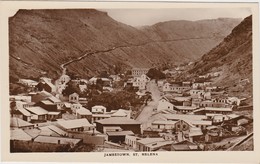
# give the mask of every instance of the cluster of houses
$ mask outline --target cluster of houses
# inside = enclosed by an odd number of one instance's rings
[[[18,82],[31,88],[31,92],[19,95],[10,95],[10,113],[11,147],[13,151],[19,150],[37,152],[54,151],[67,151],[86,144],[96,147],[98,149],[90,151],[104,151],[113,149],[119,151],[197,151],[204,150],[204,143],[217,142],[226,137],[241,135],[246,133],[244,126],[253,121],[248,118],[243,116],[233,114],[233,109],[234,105],[239,106],[240,102],[239,98],[225,96],[225,93],[220,88],[212,86],[210,81],[170,83],[162,80],[157,81],[158,86],[161,91],[162,96],[147,123],[149,124],[148,128],[143,129],[142,123],[132,118],[132,111],[123,109],[115,109],[108,111],[106,107],[98,103],[90,109],[87,108],[88,99],[80,97],[78,93],[71,94],[67,97],[62,96],[62,92],[66,87],[68,82],[72,80],[68,75],[63,75],[53,84],[51,79],[44,77],[37,82],[29,79],[20,79]],[[132,77],[125,82],[124,87],[130,86],[142,91],[147,90],[147,85],[151,79],[146,75],[149,69],[143,68],[134,68],[132,71]],[[107,90],[113,91],[113,82],[122,80],[118,75],[111,75],[110,78],[99,78],[103,83]],[[94,77],[89,80],[82,79],[74,80],[83,91],[87,89],[87,84],[96,84],[98,79]],[[65,150],[60,146],[67,146]]]

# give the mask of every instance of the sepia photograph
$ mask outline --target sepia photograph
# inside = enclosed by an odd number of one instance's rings
[[[221,3],[221,7],[190,5],[185,5],[179,7],[155,8],[96,7],[72,8],[16,8],[9,11],[8,22],[8,60],[8,99],[5,118],[9,120],[8,127],[8,153],[13,154],[52,153],[68,153],[101,154],[102,158],[145,156],[159,157],[160,153],[195,152],[254,152],[255,148],[254,123],[255,107],[253,93],[253,63],[254,47],[253,40],[254,32],[253,28],[255,15],[252,7],[246,5],[239,7]]]

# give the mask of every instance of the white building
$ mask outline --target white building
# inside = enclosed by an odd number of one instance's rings
[[[93,114],[96,113],[104,113],[102,114],[106,113],[106,107],[105,107],[101,105],[95,105],[97,106],[93,106],[91,111]]]
[[[157,107],[157,111],[166,110],[166,109],[169,110],[174,110],[174,105],[167,100],[165,99],[167,98],[162,98],[161,101],[160,99]]]

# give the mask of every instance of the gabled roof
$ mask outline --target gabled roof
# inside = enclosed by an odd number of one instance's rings
[[[85,127],[93,126],[93,125],[89,123],[89,121],[85,118],[81,119],[67,120],[58,121],[57,123],[61,126],[66,129],[71,129]]]
[[[205,110],[208,111],[219,111],[228,112],[232,112],[232,109],[230,108],[221,108],[209,107],[205,107]]]
[[[65,137],[59,137],[43,136],[39,136],[35,138],[34,141],[35,142],[45,143],[49,143],[58,144],[59,141],[60,143],[61,144],[71,144],[75,145],[81,141],[81,139],[76,139]]]
[[[99,108],[105,109],[107,108],[101,105],[96,105],[92,107],[92,109]]]
[[[133,135],[135,134],[131,131],[110,131],[106,132],[108,136],[122,136],[129,135]]]
[[[203,115],[199,115],[185,114],[163,114],[163,118],[164,117],[169,120],[200,120],[207,119],[207,116]]]
[[[13,117],[10,119],[10,127],[17,127],[18,128],[23,127],[34,126],[34,125],[19,118]]]
[[[15,130],[10,130],[10,139],[12,140],[16,140],[29,141],[33,138],[21,129],[13,129]]]
[[[133,119],[131,119],[123,117],[112,117],[110,118],[104,119],[96,121],[96,122],[104,125],[106,124],[117,125],[132,124],[138,124],[140,125],[141,123]]]
[[[81,109],[76,110],[77,113],[81,115],[92,115],[92,113],[87,109],[83,107],[79,108]]]
[[[31,113],[27,111],[27,110],[22,107],[20,108],[21,107],[17,107],[17,110],[20,112],[25,116],[30,117],[31,115]]]
[[[176,122],[179,122],[177,121],[162,121],[158,120],[156,121],[155,121],[151,124],[162,125],[175,125]]]
[[[44,115],[49,114],[47,113],[49,112],[44,109],[38,106],[34,106],[36,107],[30,107],[24,108],[27,110],[32,113],[36,114],[37,115]]]
[[[120,109],[118,110],[110,116],[114,117],[125,117],[131,112],[123,109]]]
[[[78,94],[74,92],[75,93],[73,93],[68,96],[79,96],[79,94]]]
[[[48,99],[52,102],[54,103],[58,103],[62,101],[61,100],[54,96],[49,97],[46,99]]]
[[[137,141],[138,142],[142,144],[145,145],[158,142],[165,141],[163,138],[144,138]]]

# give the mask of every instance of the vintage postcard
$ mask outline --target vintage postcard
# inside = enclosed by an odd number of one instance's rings
[[[259,19],[258,3],[220,3],[126,2],[28,2],[0,2],[2,75],[1,79],[2,161],[65,162],[216,162],[224,162],[259,163],[259,122],[257,118],[259,114],[259,68]]]

